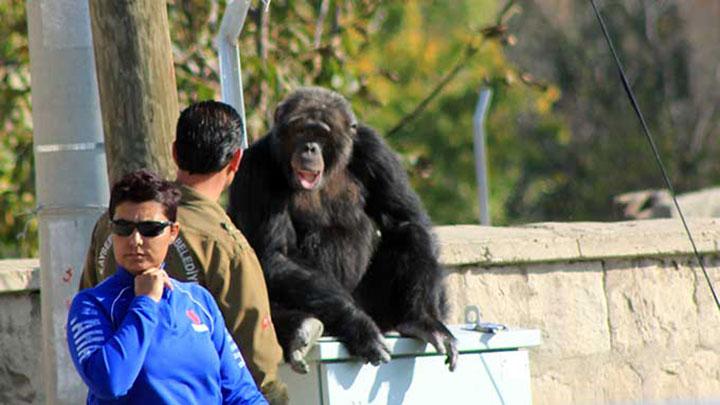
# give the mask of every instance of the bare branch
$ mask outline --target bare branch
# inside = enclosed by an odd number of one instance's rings
[[[422,114],[432,100],[439,95],[446,86],[467,66],[467,62],[478,52],[481,46],[474,44],[468,44],[465,51],[452,68],[435,86],[429,94],[409,113],[404,116],[393,128],[389,130],[386,136],[389,137],[400,131],[409,123],[415,120],[421,114]]]
[[[313,45],[315,49],[320,48],[322,36],[324,28],[324,22],[327,16],[329,9],[329,0],[322,0],[319,11],[318,17],[316,22]]]
[[[706,139],[711,132],[711,128],[712,120],[718,108],[714,105],[710,104],[710,105],[701,106],[698,119],[695,126],[690,142],[690,156],[697,156],[701,151]]]
[[[269,15],[270,11],[265,11],[261,8],[255,8],[256,36],[256,51],[259,58],[263,63],[263,66],[266,63],[268,55],[268,49],[269,21]]]
[[[265,10],[259,7],[256,10],[255,19],[257,28],[256,31],[256,46],[258,56],[262,63],[261,68],[265,76],[267,68],[269,27],[270,13],[270,9]],[[267,119],[270,115],[269,108],[270,91],[269,86],[266,80],[261,80],[258,89],[258,98],[256,106],[258,116],[263,117]]]
[[[499,13],[497,19],[497,24],[483,28],[479,31],[482,37],[480,42],[472,41],[466,45],[465,51],[452,68],[435,86],[429,94],[409,113],[402,117],[396,125],[388,131],[386,136],[389,137],[400,131],[409,123],[413,121],[421,114],[422,114],[432,100],[439,95],[450,82],[467,66],[467,63],[478,51],[485,39],[498,39],[502,40],[506,35],[508,27],[506,23],[512,16],[518,12],[515,4],[515,0],[509,0]]]
[[[317,78],[322,70],[323,52],[321,52],[321,43],[324,26],[324,22],[327,16],[329,9],[329,0],[323,0],[320,7],[318,18],[316,22],[313,44],[313,62],[312,77]]]

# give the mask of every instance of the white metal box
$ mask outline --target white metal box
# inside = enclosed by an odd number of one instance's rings
[[[489,334],[468,330],[460,326],[450,326],[451,330],[458,340],[459,357],[456,371],[450,372],[444,362],[446,357],[437,353],[432,346],[414,339],[390,335],[386,337],[392,356],[391,361],[378,367],[362,364],[350,357],[344,346],[334,338],[323,337],[307,356],[310,366],[310,374],[302,375],[293,372],[286,364],[280,368],[281,379],[288,384],[292,405],[369,405],[478,404],[531,404],[530,377],[528,352],[521,349],[541,344],[540,330],[512,329]]]

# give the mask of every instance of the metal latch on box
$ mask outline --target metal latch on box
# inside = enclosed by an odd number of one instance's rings
[[[478,307],[474,305],[468,305],[465,309],[465,322],[466,324],[465,329],[475,331],[494,334],[500,331],[503,331],[509,329],[505,325],[496,323],[484,322],[482,320],[480,311]]]

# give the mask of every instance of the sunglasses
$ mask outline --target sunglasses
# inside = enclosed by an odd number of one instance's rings
[[[160,235],[166,227],[172,225],[174,222],[164,221],[150,221],[134,222],[120,219],[118,220],[111,220],[111,232],[119,236],[126,237],[131,235],[136,228],[141,236],[145,237],[155,237]]]

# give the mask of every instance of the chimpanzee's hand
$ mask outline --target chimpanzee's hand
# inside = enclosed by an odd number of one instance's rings
[[[440,321],[429,319],[427,320],[422,320],[406,322],[397,326],[397,331],[402,335],[416,338],[429,343],[433,345],[438,352],[447,356],[446,361],[450,371],[454,371],[457,365],[458,353],[455,337],[452,334]]]
[[[360,358],[365,362],[377,366],[381,364],[389,362],[391,358],[389,349],[382,334],[371,318],[364,314],[354,320],[347,330],[346,336],[339,336],[345,343],[348,349],[351,354]]]

